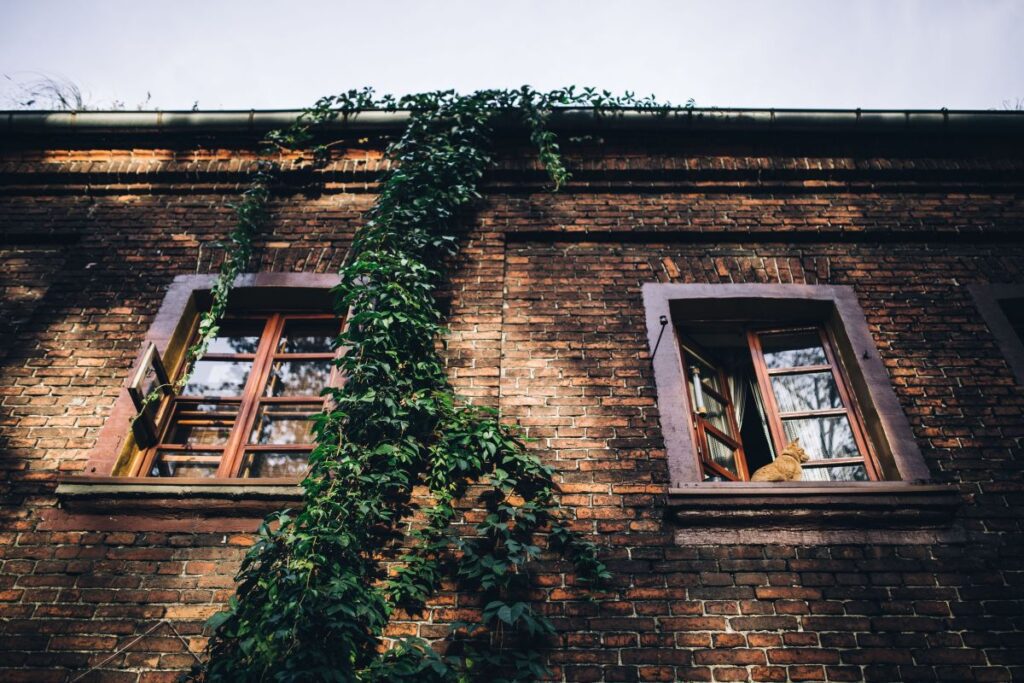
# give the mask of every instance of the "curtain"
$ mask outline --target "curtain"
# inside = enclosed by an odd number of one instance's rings
[[[730,397],[734,412],[738,428],[742,429],[742,427],[749,388],[749,379],[742,369],[733,369],[727,377],[730,393]]]
[[[755,378],[748,376],[748,385],[756,407],[758,412],[759,421],[763,430],[773,461],[776,455],[768,424],[768,420],[763,397],[759,387]]]

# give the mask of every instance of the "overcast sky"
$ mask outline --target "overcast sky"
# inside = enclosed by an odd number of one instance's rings
[[[570,84],[651,93],[680,105],[692,97],[699,106],[874,108],[1000,108],[1024,99],[1024,0],[505,0],[501,1],[185,0],[158,3],[139,0],[0,0],[0,93],[0,106],[10,106],[12,82],[33,80],[41,74],[69,79],[81,87],[92,107],[104,107],[118,99],[132,109],[152,92],[150,106],[165,109],[277,108],[300,108],[324,94],[366,85],[394,94],[452,87],[461,91],[528,84],[543,89]]]

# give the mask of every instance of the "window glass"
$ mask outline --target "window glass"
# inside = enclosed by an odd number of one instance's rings
[[[843,408],[838,388],[831,372],[821,372],[771,376],[771,384],[778,402],[779,409],[781,413],[815,411],[817,410]]]
[[[201,360],[196,362],[194,372],[181,394],[185,396],[223,397],[241,396],[246,385],[252,366],[252,361],[235,361]]]
[[[313,442],[312,417],[319,409],[319,405],[301,404],[282,404],[264,403],[259,407],[249,443],[258,444],[307,444]]]
[[[847,415],[820,417],[782,420],[787,442],[799,438],[801,447],[805,450],[811,459],[824,459],[854,457],[860,457]]]
[[[167,419],[138,467],[142,475],[168,477],[295,477],[305,471],[314,440],[313,419],[323,408],[322,392],[330,383],[335,353],[331,348],[341,323],[331,316],[269,314],[226,320],[204,358],[198,361],[183,394],[172,398],[166,410]]]
[[[188,401],[180,401],[175,404],[170,427],[164,443],[186,446],[224,446],[228,440],[238,413],[238,404],[204,403]]]
[[[854,465],[852,466],[822,467],[803,467],[803,480],[810,481],[845,481],[849,482],[858,481],[868,481],[869,479],[864,465]]]
[[[243,319],[241,320],[225,320],[220,323],[218,335],[209,343],[206,354],[255,354],[266,325],[266,319]]]
[[[735,450],[711,434],[707,434],[707,441],[711,459],[717,464],[735,475],[738,474],[735,454]]]
[[[182,450],[166,451],[161,450],[158,454],[149,476],[174,477],[189,477],[208,478],[216,476],[221,459],[220,454],[200,451],[186,451]]]
[[[277,353],[328,353],[332,351],[332,342],[339,333],[339,326],[336,320],[316,320],[292,319],[286,321],[283,333],[277,347]]]
[[[822,346],[820,336],[816,330],[775,333],[767,333],[760,335],[762,349],[766,366],[770,369],[777,369],[828,364],[828,359]]]
[[[242,469],[241,476],[253,478],[282,477],[296,477],[302,475],[308,467],[308,459],[309,453],[305,451],[295,452],[251,451],[246,454]]]
[[[264,395],[270,397],[295,396],[317,396],[329,383],[332,360],[274,360]]]

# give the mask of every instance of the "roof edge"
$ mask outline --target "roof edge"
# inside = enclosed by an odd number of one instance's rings
[[[560,108],[552,111],[548,124],[554,129],[694,131],[709,130],[811,132],[899,132],[1024,135],[1024,111],[948,110],[726,109],[704,108],[642,109],[627,108],[598,112],[591,108]],[[0,138],[77,134],[138,135],[160,134],[261,133],[290,125],[301,114],[302,110],[224,110],[220,111],[162,111],[146,112],[100,111],[71,112],[59,111],[0,111]],[[389,131],[402,129],[412,115],[408,110],[366,110],[340,117],[326,125],[327,130]],[[499,127],[512,128],[521,125],[518,117],[511,112],[497,122]]]

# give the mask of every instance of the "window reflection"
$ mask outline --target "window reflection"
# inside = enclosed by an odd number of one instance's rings
[[[859,457],[859,452],[848,419],[844,414],[839,416],[783,420],[783,424],[787,440],[799,439],[801,447],[807,452],[811,459],[824,459],[850,457]]]
[[[201,360],[196,363],[192,376],[181,394],[189,396],[226,397],[233,396],[241,396],[247,381],[252,365],[251,361],[219,361]]]
[[[841,408],[842,403],[838,388],[830,371],[790,375],[776,375],[771,378],[772,387],[778,402],[779,410],[784,413]]]
[[[285,477],[293,478],[302,475],[308,466],[309,453],[305,451],[293,452],[256,451],[247,453],[242,472],[244,476],[252,478]]]
[[[292,361],[278,360],[273,363],[266,390],[264,395],[270,397],[293,396],[318,396],[323,389],[328,386],[333,360],[296,360]]]
[[[286,321],[284,331],[277,348],[277,353],[331,353],[333,341],[340,331],[336,320],[310,320],[294,319]]]
[[[227,320],[222,322],[217,336],[212,340],[207,348],[207,354],[255,354],[266,324],[265,319],[257,319],[253,320]]]
[[[828,360],[817,332],[813,330],[787,333],[768,333],[760,336],[765,363],[769,369],[776,369],[828,364]]]
[[[292,405],[282,405],[264,404],[259,408],[249,443],[260,444],[305,444],[313,442],[312,425],[312,414],[318,410],[319,406],[306,404]]]

